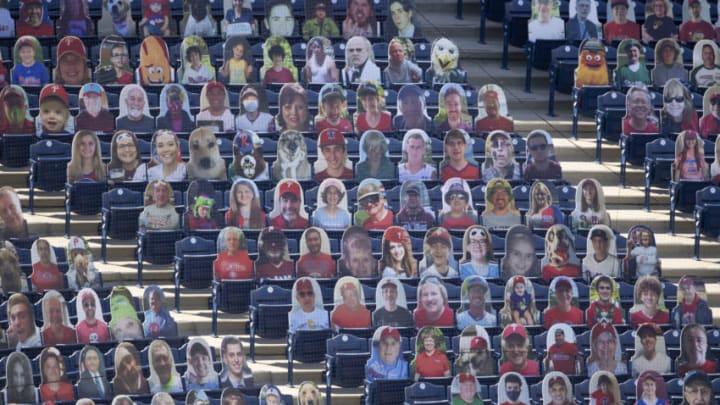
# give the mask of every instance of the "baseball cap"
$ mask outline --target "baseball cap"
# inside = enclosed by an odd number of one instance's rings
[[[648,332],[653,335],[657,336],[663,333],[655,323],[649,322],[645,323],[642,323],[638,328],[636,332],[637,337],[638,336],[642,336]]]
[[[397,285],[390,279],[387,279],[379,285],[381,289],[388,288],[392,288],[397,289]]]
[[[382,183],[375,179],[366,179],[361,183],[358,189],[357,198],[358,201],[362,200],[362,199],[372,195],[377,195],[381,194],[384,190]]]
[[[612,3],[611,2],[613,8],[620,5],[625,5],[623,6],[628,7],[628,3],[627,0],[613,0]],[[690,2],[691,4],[693,0],[691,0]]]
[[[572,290],[572,284],[569,279],[563,277],[563,278],[558,279],[555,286],[555,290],[560,290],[561,286],[566,288]]]
[[[298,183],[294,181],[289,180],[282,183],[279,187],[279,196],[282,196],[286,194],[293,194],[296,198],[300,199],[302,192]]]
[[[406,236],[406,232],[404,228],[397,226],[392,226],[387,228],[384,233],[384,237],[387,241],[395,243],[405,243],[410,242]]]
[[[394,338],[399,341],[401,338],[399,331],[395,328],[391,326],[386,326],[382,331],[380,336],[380,340],[382,340],[387,337],[389,336]]]
[[[333,84],[328,87],[328,89],[323,92],[322,99],[323,102],[330,99],[331,97],[338,98],[342,100],[346,99],[344,92],[340,86],[338,85]]]
[[[525,328],[521,325],[516,323],[512,323],[505,327],[504,331],[503,329],[502,339],[506,339],[513,335],[520,335],[523,339],[527,339],[527,332]]]
[[[357,93],[358,97],[362,97],[368,95],[378,95],[378,91],[376,86],[374,83],[370,82],[362,82],[358,87]]]
[[[331,145],[341,145],[345,146],[345,139],[342,132],[332,128],[325,128],[320,134],[318,140],[318,147],[321,147]]]
[[[69,102],[67,93],[63,86],[59,84],[47,84],[42,90],[40,94],[39,101],[41,104],[49,97],[55,97],[59,99],[64,103],[66,107],[69,105]]]
[[[102,88],[99,84],[95,83],[86,83],[81,89],[82,94],[87,95],[92,94],[101,95],[103,92]]]
[[[604,332],[608,332],[614,335],[616,334],[616,330],[614,329],[612,325],[605,322],[604,322],[596,324],[592,329],[591,334],[591,339],[593,339],[597,338],[600,334]]]
[[[74,53],[83,58],[86,58],[86,52],[85,47],[83,43],[78,37],[72,36],[64,36],[60,41],[57,48],[57,59],[60,60],[66,53],[70,52]]]
[[[470,343],[470,349],[486,350],[488,347],[487,342],[483,337],[479,336],[474,336],[476,337],[473,337]]]
[[[473,382],[477,382],[476,378],[471,374],[467,373],[460,373],[459,376],[459,381],[460,383]]]
[[[427,244],[431,245],[435,243],[443,243],[450,247],[451,245],[451,239],[450,235],[446,229],[440,227],[435,229],[435,230],[428,234],[427,239]]]
[[[80,237],[74,236],[72,237],[71,237],[68,243],[68,249],[71,251],[77,249],[81,249],[86,250],[87,248],[84,242]]]
[[[607,234],[601,229],[595,229],[591,232],[590,236],[590,240],[591,239],[595,237],[599,237],[605,240],[608,240]]]
[[[300,278],[296,283],[296,291],[302,291],[313,290],[312,282],[307,278]]]

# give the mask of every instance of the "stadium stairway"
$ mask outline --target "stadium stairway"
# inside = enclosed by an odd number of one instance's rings
[[[478,43],[480,6],[478,0],[465,1],[463,21],[455,19],[455,0],[418,0],[418,16],[426,38],[449,37],[459,46],[462,66],[467,70],[470,84],[477,88],[488,83],[500,84],[506,92],[510,112],[515,120],[516,131],[523,135],[534,129],[544,129],[553,135],[556,153],[563,167],[564,177],[573,184],[586,177],[594,177],[602,183],[614,228],[624,234],[636,223],[646,224],[655,230],[659,255],[662,259],[663,275],[674,282],[686,274],[695,274],[703,278],[707,284],[708,301],[713,309],[715,324],[720,326],[720,249],[717,241],[702,240],[701,245],[702,261],[692,260],[694,222],[690,214],[678,214],[675,237],[668,234],[669,206],[667,190],[652,189],[650,213],[643,209],[642,168],[629,166],[626,189],[619,186],[619,149],[617,145],[603,143],[603,164],[594,163],[595,125],[592,119],[581,119],[577,140],[571,139],[571,96],[556,94],[556,117],[547,117],[547,72],[533,70],[533,93],[524,92],[525,68],[524,49],[510,47],[509,70],[501,70],[502,27],[500,23],[488,21],[485,44]],[[218,326],[220,338],[211,337],[211,312],[208,308],[209,290],[189,290],[182,288],[181,293],[181,312],[173,314],[178,323],[181,334],[205,337],[212,346],[219,348],[222,337],[229,334],[238,335],[247,343],[249,339],[247,315],[220,314]],[[284,339],[259,339],[256,348],[256,363],[251,364],[257,384],[274,383],[285,393],[297,396],[297,388],[287,387],[286,345]],[[26,214],[32,234],[49,235],[50,244],[64,247],[64,196],[60,193],[39,192],[36,197],[36,214]],[[108,245],[108,264],[96,262],[107,285],[127,285],[135,296],[142,296],[142,290],[136,286],[135,242],[110,241]],[[98,232],[99,216],[87,217],[72,215],[71,234],[87,236],[95,255],[99,259],[100,239]],[[145,265],[143,275],[144,285],[159,284],[170,300],[173,296],[172,266]],[[14,186],[18,190],[24,209],[28,208],[27,168],[11,169],[0,166],[0,184]],[[312,364],[295,364],[294,385],[306,380],[315,381],[324,391],[322,363]],[[333,402],[339,405],[360,403],[362,389],[342,389],[335,387],[333,391]]]

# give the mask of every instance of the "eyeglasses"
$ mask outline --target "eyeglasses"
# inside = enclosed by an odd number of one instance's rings
[[[461,193],[451,193],[448,198],[451,200],[456,199],[466,200],[467,198],[465,194]]]
[[[360,202],[360,205],[365,206],[372,204],[376,204],[380,201],[380,196],[378,195],[372,195],[362,199]]]
[[[669,103],[674,101],[678,103],[681,103],[685,101],[684,97],[680,96],[676,97],[664,97],[664,102]]]
[[[546,144],[538,144],[536,145],[529,145],[528,148],[529,149],[532,151],[544,150],[546,149],[548,145]]]
[[[301,298],[309,297],[313,297],[314,296],[314,292],[312,291],[300,291],[302,292],[298,292],[298,296]]]

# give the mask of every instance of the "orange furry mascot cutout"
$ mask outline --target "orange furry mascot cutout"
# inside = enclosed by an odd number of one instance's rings
[[[160,37],[154,36],[150,36],[143,40],[140,50],[139,81],[143,85],[155,85],[172,83],[174,80],[174,73],[170,65],[169,60],[167,44]]]
[[[602,43],[596,39],[587,39],[581,45],[578,63],[578,67],[575,71],[575,88],[581,88],[587,85],[608,85],[609,80],[605,54],[605,49]]]

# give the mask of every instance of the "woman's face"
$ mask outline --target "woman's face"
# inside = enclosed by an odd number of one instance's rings
[[[445,98],[445,106],[448,116],[449,121],[457,122],[461,119],[462,109],[462,100],[459,94],[454,92],[449,94]]]
[[[283,104],[281,108],[283,120],[285,123],[286,129],[289,129],[301,131],[306,129],[307,115],[307,104],[305,99],[301,96],[295,96],[289,103]]]
[[[43,366],[43,370],[47,381],[44,383],[49,383],[56,382],[60,381],[61,371],[59,363],[56,357],[50,355],[46,360]]]
[[[360,98],[363,107],[365,111],[377,113],[379,110],[379,100],[378,96],[370,94],[371,95],[366,95]]]
[[[685,140],[684,141],[686,150],[689,149],[694,149],[697,142],[697,140],[695,139],[685,138]]]
[[[166,206],[169,202],[169,191],[167,187],[163,184],[157,184],[153,189],[153,200],[156,206],[161,208]]]
[[[535,259],[535,252],[534,247],[529,241],[523,240],[518,240],[508,253],[508,257],[509,267],[514,274],[526,274],[530,271]]]
[[[371,162],[377,163],[381,161],[385,154],[384,148],[380,142],[376,142],[368,142],[366,152],[368,161]]]
[[[390,255],[391,254],[393,261],[397,262],[401,262],[403,259],[405,255],[405,249],[403,243],[391,242],[389,244]]]
[[[435,350],[435,341],[433,337],[429,336],[423,339],[423,347],[426,352],[431,352]]]
[[[237,184],[235,192],[235,197],[237,202],[240,207],[249,207],[251,204],[254,197],[254,193],[250,186],[243,184]]]
[[[595,186],[593,182],[588,181],[583,185],[582,189],[583,199],[584,199],[586,204],[591,205],[593,205],[594,200],[596,195],[596,191]]]
[[[226,250],[228,253],[232,254],[238,251],[240,247],[240,240],[238,234],[235,232],[228,230],[225,234],[224,238]]]
[[[475,259],[485,259],[487,255],[488,251],[488,242],[487,238],[480,234],[474,235],[471,234],[468,239],[468,249],[472,258]]]
[[[662,59],[663,63],[667,65],[670,65],[674,64],[676,59],[675,52],[671,46],[666,46],[662,48]]]
[[[655,0],[653,4],[653,11],[655,16],[658,17],[664,17],[666,14],[665,4],[664,0]]]
[[[645,290],[641,292],[641,302],[645,308],[654,310],[657,309],[658,300],[659,298],[656,292],[649,290]]]
[[[12,377],[15,386],[25,386],[27,383],[26,378],[26,374],[22,365],[19,361],[14,363]]]
[[[534,201],[537,206],[542,208],[543,207],[547,207],[548,205],[548,198],[549,196],[547,190],[543,189],[542,187],[538,187],[533,194]]]
[[[340,194],[339,190],[335,187],[333,186],[329,186],[326,190],[326,195],[327,205],[331,207],[337,207],[340,201]]]
[[[60,70],[60,74],[66,85],[80,85],[84,83],[86,69],[84,58],[72,52],[67,52],[62,57],[58,64],[58,69]]]
[[[609,360],[614,359],[617,347],[617,343],[614,335],[610,332],[602,332],[596,339],[595,346],[597,353],[598,357],[603,360]]]
[[[455,193],[449,197],[451,211],[456,214],[462,213],[467,206],[467,199],[465,195],[461,193]]]
[[[165,165],[170,165],[175,163],[178,155],[178,145],[176,139],[173,135],[169,134],[162,134],[156,138],[156,145],[157,153],[162,164]]]
[[[445,303],[439,286],[431,283],[427,283],[422,287],[422,291],[420,297],[420,303],[427,313],[432,313],[437,314],[441,313],[444,309]]]
[[[128,136],[118,141],[116,145],[118,157],[122,163],[132,163],[136,162],[138,154],[135,144],[132,139]]]
[[[96,144],[93,136],[89,135],[84,135],[79,141],[79,151],[82,159],[91,159],[94,157],[96,149]]]
[[[679,119],[681,118],[683,113],[685,102],[684,96],[680,90],[671,94],[664,99],[665,105],[665,109],[668,114],[674,118]]]

